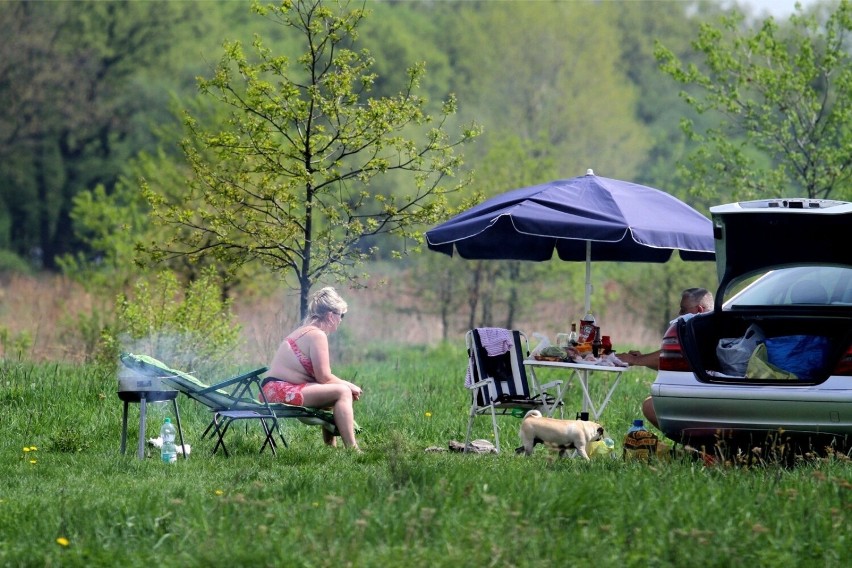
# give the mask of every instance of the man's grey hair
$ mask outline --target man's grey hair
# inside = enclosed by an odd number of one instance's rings
[[[682,297],[689,300],[693,304],[700,306],[706,311],[711,311],[714,307],[714,299],[712,293],[706,289],[697,287],[685,289],[682,294]]]

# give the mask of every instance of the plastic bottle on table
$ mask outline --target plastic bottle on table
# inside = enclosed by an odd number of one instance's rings
[[[160,436],[162,440],[161,453],[161,458],[164,463],[175,463],[177,459],[176,447],[175,442],[176,430],[173,424],[171,423],[170,418],[166,417],[160,431]]]
[[[591,343],[594,339],[594,335],[596,323],[595,317],[590,310],[580,322],[579,338],[578,343]]]

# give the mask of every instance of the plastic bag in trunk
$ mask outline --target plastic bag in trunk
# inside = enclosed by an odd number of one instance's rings
[[[741,377],[745,376],[749,361],[757,346],[766,340],[764,333],[758,325],[752,323],[742,337],[720,339],[717,345],[716,352],[721,371],[727,375]]]

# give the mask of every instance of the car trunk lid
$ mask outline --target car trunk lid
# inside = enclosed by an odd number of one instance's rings
[[[849,231],[852,226],[852,203],[828,200],[806,199],[768,199],[719,205],[710,209],[713,223],[718,275],[720,283],[715,300],[715,309],[720,310],[729,286],[751,275],[774,268],[798,265],[833,265],[852,266],[852,247],[848,245]]]

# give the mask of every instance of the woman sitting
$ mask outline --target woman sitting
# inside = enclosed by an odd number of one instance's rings
[[[347,304],[332,287],[325,287],[315,293],[310,302],[308,315],[301,325],[285,338],[272,359],[262,390],[269,402],[282,402],[287,404],[319,408],[332,407],[335,423],[346,447],[360,451],[355,440],[353,402],[359,400],[363,389],[334,375],[331,370],[327,335],[337,330],[347,311]],[[334,447],[335,439],[330,431],[322,429],[325,443]]]

